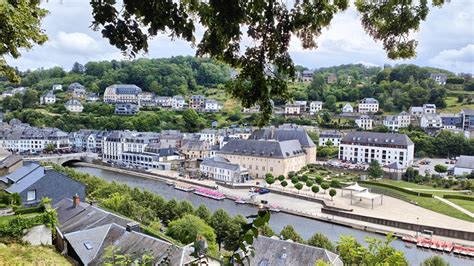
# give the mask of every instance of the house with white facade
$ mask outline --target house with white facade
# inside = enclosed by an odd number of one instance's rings
[[[300,115],[301,113],[301,106],[297,104],[286,104],[285,107],[285,114],[290,115]]]
[[[54,104],[56,101],[56,95],[50,91],[44,94],[40,97],[40,105],[45,105]]]
[[[373,113],[378,112],[379,108],[379,101],[373,98],[364,98],[359,102],[358,109],[360,113]]]
[[[423,114],[420,120],[420,127],[424,129],[439,129],[443,127],[442,120],[441,116],[437,114]]]
[[[238,164],[234,164],[223,158],[218,156],[211,158],[204,158],[200,165],[200,172],[206,177],[212,180],[228,183],[244,183],[249,178],[249,174],[247,169],[243,167]]]
[[[156,106],[155,97],[155,96],[153,93],[149,92],[140,92],[139,94],[138,92],[137,98],[138,104],[141,106]]]
[[[204,109],[205,105],[206,97],[202,95],[192,95],[189,99],[189,108],[197,110],[201,110]]]
[[[355,120],[355,122],[359,128],[366,130],[371,130],[373,127],[374,122],[372,118],[366,115],[361,115],[360,117]]]
[[[390,115],[385,117],[383,121],[383,125],[386,126],[389,130],[394,131],[399,131],[400,128],[405,128],[409,126],[411,121],[411,115],[404,111],[397,115]]]
[[[117,103],[115,106],[115,108],[114,113],[118,115],[134,115],[138,113],[140,109],[140,106],[136,104],[126,103]]]
[[[438,73],[431,73],[430,76],[430,78],[435,80],[439,85],[445,85],[447,80],[447,76],[446,74]]]
[[[67,111],[75,113],[79,113],[83,111],[84,108],[80,101],[75,99],[70,99],[72,100],[68,100],[64,105]]]
[[[104,102],[109,103],[133,103],[138,104],[139,100],[138,95],[143,92],[141,88],[133,84],[113,84],[105,89],[103,98]]]
[[[404,134],[390,133],[366,132],[350,132],[343,137],[339,146],[339,160],[363,163],[369,163],[373,160],[377,160],[382,165],[388,165],[394,163],[406,168],[413,164],[414,156],[414,144],[408,136]]]
[[[322,110],[323,104],[323,102],[321,101],[312,101],[311,103],[310,101],[309,110],[310,114],[314,114]]]
[[[474,172],[474,156],[469,156],[461,155],[456,162],[454,169],[454,174],[455,176],[459,176],[468,175]]]
[[[313,76],[314,72],[309,70],[304,70],[301,74],[301,78],[302,82],[303,82],[307,83],[312,82],[313,78]]]
[[[350,113],[354,112],[352,105],[349,103],[347,103],[343,106],[342,111],[344,113]]]
[[[104,138],[102,147],[103,157],[104,161],[122,162],[122,155],[125,153],[132,153],[136,154],[143,153],[147,145],[151,143],[158,143],[160,140],[160,134],[151,132],[118,131],[113,131]]]
[[[409,112],[412,117],[412,118],[417,117],[419,118],[420,117],[424,114],[424,110],[423,107],[419,107],[413,106],[409,108]]]
[[[434,104],[423,104],[423,110],[425,114],[436,114],[436,105]]]
[[[155,101],[158,106],[165,107],[171,107],[172,105],[172,98],[167,96],[159,96],[155,98]]]
[[[186,105],[186,103],[184,97],[180,95],[175,95],[177,96],[173,96],[171,104],[172,104],[171,107],[176,110],[180,110],[184,108]]]
[[[100,100],[100,98],[98,94],[96,93],[89,93],[86,98],[86,102],[92,103],[90,102],[96,102]]]
[[[52,84],[52,89],[53,93],[55,91],[62,91],[63,89],[63,88],[62,84],[55,84],[53,86]]]
[[[69,85],[67,90],[70,95],[74,98],[81,98],[85,97],[87,92],[85,87],[82,84],[75,82]]]
[[[322,131],[319,135],[319,146],[326,146],[329,140],[332,144],[334,145],[332,146],[339,146],[340,142],[342,138],[342,134],[340,131],[334,130],[330,130],[332,131]]]
[[[212,99],[206,99],[204,105],[205,106],[204,109],[206,112],[218,112],[220,110],[220,106],[218,102],[216,100]]]

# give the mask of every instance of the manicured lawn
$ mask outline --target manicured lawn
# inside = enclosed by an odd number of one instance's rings
[[[474,218],[473,218],[442,202],[434,198],[420,197],[389,188],[374,185],[370,185],[364,184],[363,187],[369,187],[375,193],[383,194],[389,196],[401,199],[407,201],[417,202],[419,206],[448,216],[464,220],[471,222],[474,222]]]
[[[466,104],[466,102],[463,103],[465,104],[459,103],[457,101],[457,97],[447,97],[446,100],[447,107],[443,109],[439,109],[440,112],[447,113],[458,113],[462,110],[460,109],[474,109],[474,104]]]
[[[13,244],[5,245],[0,243],[0,265],[72,265],[67,259],[56,252],[52,246],[29,246],[17,244]]]
[[[474,213],[474,201],[463,200],[459,199],[446,199],[448,200],[467,210],[473,213]]]

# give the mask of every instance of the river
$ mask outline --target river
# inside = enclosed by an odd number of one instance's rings
[[[176,190],[172,187],[163,182],[105,170],[90,167],[76,166],[75,169],[81,172],[85,172],[104,179],[108,181],[114,181],[127,184],[131,187],[137,187],[155,192],[166,199],[188,200],[196,207],[200,204],[204,204],[213,211],[219,208],[225,209],[229,214],[236,215],[240,214],[246,216],[256,213],[256,208],[248,205],[236,205],[232,200],[217,201],[199,196],[194,194]],[[271,228],[277,233],[286,225],[291,224],[300,235],[305,239],[310,238],[314,233],[319,232],[325,234],[331,241],[336,242],[340,235],[353,235],[359,242],[364,243],[365,237],[375,237],[384,240],[384,236],[351,228],[320,221],[283,213],[272,214],[270,222]],[[400,240],[395,240],[392,244],[396,249],[404,252],[411,265],[419,265],[425,259],[434,255],[440,255],[452,265],[474,265],[474,260],[449,254],[427,250],[419,249],[414,246],[411,248],[406,247],[404,242]]]

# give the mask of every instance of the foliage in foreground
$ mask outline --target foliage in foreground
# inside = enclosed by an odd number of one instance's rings
[[[42,246],[33,246],[17,244],[9,244],[8,245],[0,244],[0,264],[5,265],[72,265],[68,260],[56,252],[55,251],[54,247]]]

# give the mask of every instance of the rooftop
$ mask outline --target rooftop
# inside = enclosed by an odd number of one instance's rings
[[[404,134],[387,133],[371,132],[359,131],[361,132],[350,132],[345,136],[343,137],[342,142],[348,142],[360,144],[373,144],[382,146],[387,145],[395,145],[404,146],[415,145],[408,136]]]

